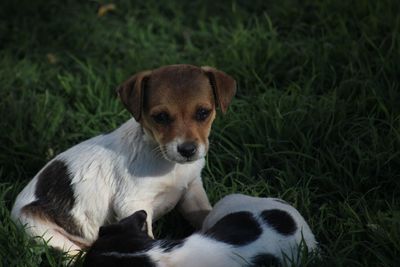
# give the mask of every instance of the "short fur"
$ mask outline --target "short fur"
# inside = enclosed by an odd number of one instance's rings
[[[298,211],[288,204],[282,203],[279,199],[269,198],[257,198],[237,194],[228,196],[219,201],[204,222],[202,232],[194,234],[183,240],[154,240],[149,237],[144,229],[145,225],[144,211],[139,211],[117,224],[100,228],[100,236],[87,253],[84,266],[89,267],[93,266],[102,267],[118,266],[155,267],[177,267],[181,266],[192,267],[218,267],[261,266],[278,265],[284,262],[298,264],[302,255],[297,253],[306,247],[311,252],[317,248],[317,243],[308,225]]]
[[[309,252],[317,250],[317,243],[313,234],[308,224],[297,210],[292,206],[283,200],[275,198],[262,198],[249,196],[241,194],[233,194],[225,197],[216,203],[213,209],[206,218],[203,223],[202,231],[207,233],[215,227],[224,218],[230,214],[240,212],[250,212],[258,220],[263,227],[263,233],[257,241],[242,250],[239,254],[246,258],[260,257],[264,254],[273,255],[279,262],[290,261],[297,263],[300,259],[299,251],[299,246],[303,241]]]
[[[221,106],[222,112],[226,111],[225,107],[236,91],[235,82],[231,77],[220,71],[209,67],[198,67],[190,65],[171,65],[154,70],[141,72],[128,79],[117,90],[124,105],[134,117],[111,133],[97,136],[72,147],[56,157],[43,167],[18,196],[12,210],[12,217],[26,226],[26,231],[32,236],[42,236],[51,246],[64,250],[78,250],[91,244],[97,237],[98,228],[102,225],[109,224],[127,216],[138,210],[146,210],[149,235],[152,236],[152,222],[170,210],[177,204],[185,217],[199,228],[211,207],[202,185],[201,172],[204,165],[204,157],[208,149],[208,136],[216,113],[215,106]],[[210,81],[210,74],[218,81],[216,85]]]

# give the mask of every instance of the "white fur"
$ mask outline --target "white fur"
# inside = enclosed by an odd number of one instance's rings
[[[274,198],[262,198],[249,196],[241,194],[232,194],[225,197],[216,203],[213,209],[206,218],[203,223],[202,231],[204,232],[211,228],[216,223],[225,216],[231,213],[242,211],[247,211],[252,213],[258,220],[263,229],[263,233],[261,237],[254,242],[246,246],[240,247],[235,252],[246,260],[260,253],[268,253],[273,255],[282,261],[289,259],[296,263],[298,260],[299,246],[303,240],[309,251],[314,251],[317,247],[317,243],[313,234],[308,224],[297,210],[289,204],[285,204],[282,200]],[[276,209],[285,211],[293,218],[297,225],[297,229],[293,234],[285,236],[280,234],[271,227],[265,224],[259,216],[262,211]]]
[[[250,211],[262,227],[262,235],[255,241],[243,246],[234,246],[221,242],[200,234],[195,234],[187,238],[183,246],[176,249],[168,253],[161,253],[156,250],[149,251],[149,254],[154,261],[160,263],[160,266],[180,266],[201,267],[205,266],[216,267],[224,267],[228,266],[233,267],[245,266],[251,263],[252,258],[260,254],[267,253],[274,256],[283,262],[298,264],[300,259],[298,254],[300,245],[303,239],[309,251],[314,251],[317,247],[317,243],[312,232],[307,223],[298,211],[293,207],[274,198],[260,198],[248,196],[240,194],[233,194],[225,197],[218,202],[210,213],[206,218],[203,224],[202,232],[205,232],[221,219],[225,216],[231,213],[243,211]],[[292,216],[297,225],[297,229],[292,235],[281,235],[270,226],[266,225],[259,216],[263,210],[277,209],[285,211]]]
[[[236,252],[233,246],[220,242],[199,234],[195,234],[186,239],[182,247],[176,249],[166,253],[155,250],[151,250],[148,254],[154,262],[159,263],[155,266],[160,267],[184,266],[191,267],[202,267],[206,266],[213,267],[236,267],[243,266],[245,263],[241,257],[234,252]]]
[[[111,247],[111,251],[102,253],[105,256],[109,256],[119,258],[132,258],[140,256],[148,256],[157,267],[177,267],[181,266],[192,267],[234,267],[249,266],[257,255],[264,254],[269,254],[274,256],[282,263],[298,265],[301,261],[299,252],[302,250],[301,244],[305,245],[310,253],[317,249],[317,243],[308,225],[304,219],[296,209],[288,204],[284,204],[281,200],[273,198],[260,198],[237,194],[233,194],[225,197],[217,203],[211,212],[204,221],[202,232],[205,232],[226,215],[236,212],[245,211],[251,212],[253,216],[258,222],[262,229],[262,233],[256,240],[245,245],[231,245],[214,239],[202,233],[196,233],[183,240],[183,244],[167,251],[163,247],[162,243],[167,241],[161,240],[157,241],[150,250],[129,253],[115,252]],[[274,230],[270,225],[266,225],[260,216],[261,212],[269,209],[278,209],[289,213],[297,225],[297,229],[293,234],[287,235],[283,235]]]
[[[54,160],[60,160],[66,163],[72,179],[72,185],[76,202],[71,214],[82,229],[83,236],[81,242],[91,244],[97,237],[99,227],[110,222],[124,218],[138,210],[146,210],[148,217],[149,234],[152,235],[151,226],[152,221],[158,218],[173,208],[187,191],[189,193],[193,190],[201,193],[196,196],[200,205],[191,209],[211,209],[204,191],[194,187],[202,186],[200,173],[204,165],[204,158],[184,164],[175,163],[167,160],[161,155],[157,144],[145,133],[140,125],[133,118],[114,131],[108,134],[96,136],[77,145],[56,156],[49,164]],[[32,236],[42,236],[49,241],[50,245],[64,250],[73,249],[80,249],[70,239],[67,233],[63,232],[57,225],[47,221],[41,221],[22,212],[22,208],[36,199],[35,192],[37,182],[40,171],[18,196],[12,210],[12,217],[27,226],[27,232]]]
[[[274,198],[260,198],[248,196],[240,194],[233,194],[225,197],[218,202],[204,221],[202,232],[205,232],[221,219],[225,216],[231,213],[243,211],[250,211],[262,227],[262,235],[255,241],[243,246],[234,246],[221,242],[200,234],[195,234],[191,236],[185,241],[183,246],[171,251],[167,253],[161,253],[156,250],[149,251],[149,255],[155,262],[159,262],[159,266],[177,266],[200,267],[208,266],[213,267],[224,267],[228,266],[233,267],[247,266],[255,256],[265,253],[271,254],[277,258],[282,262],[298,264],[300,260],[298,255],[301,242],[303,240],[309,251],[314,251],[317,247],[317,243],[312,232],[307,223],[298,211],[293,207]],[[263,210],[277,209],[285,211],[292,216],[297,225],[297,229],[293,234],[285,236],[280,234],[270,226],[266,225],[259,216]]]
[[[151,250],[128,253],[124,253],[112,251],[102,253],[102,255],[120,258],[131,258],[143,256],[148,256],[155,263],[157,267],[177,267],[181,266],[194,267],[228,267],[242,266],[243,261],[238,256],[234,254],[234,251],[231,246],[214,240],[205,236],[198,234],[193,234],[184,241],[184,245],[180,248],[174,249],[169,252],[165,252],[157,243]]]

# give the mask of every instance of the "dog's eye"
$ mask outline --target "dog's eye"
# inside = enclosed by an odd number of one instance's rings
[[[199,121],[205,121],[203,120],[207,119],[211,112],[212,111],[204,108],[199,108],[196,112],[196,120]]]
[[[161,112],[154,115],[152,115],[152,117],[156,123],[166,125],[172,122],[172,120],[168,113],[166,112]]]

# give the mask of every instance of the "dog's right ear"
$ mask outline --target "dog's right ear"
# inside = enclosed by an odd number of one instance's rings
[[[130,78],[117,88],[117,92],[122,102],[127,110],[132,114],[136,121],[140,122],[143,107],[144,91],[150,77],[151,71],[143,71],[136,74]]]

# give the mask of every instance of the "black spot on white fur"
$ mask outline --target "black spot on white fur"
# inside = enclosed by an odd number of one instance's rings
[[[36,201],[32,202],[23,208],[23,211],[39,216],[44,217],[60,226],[69,233],[80,237],[82,234],[74,219],[72,217],[70,213],[75,203],[75,199],[71,183],[71,178],[66,164],[63,161],[55,160],[49,164],[39,175],[36,187],[35,195],[37,199]]]
[[[244,211],[229,214],[219,220],[216,224],[206,231],[206,235],[211,237],[219,241],[233,245],[239,246],[248,244],[258,239],[262,233],[262,229],[257,221],[250,212]]]
[[[265,254],[260,254],[252,258],[251,263],[248,267],[263,267],[280,266],[280,260],[276,257],[274,255],[267,253],[263,253]]]
[[[279,233],[283,235],[290,235],[294,233],[297,229],[297,227],[296,223],[290,214],[289,214],[285,211],[277,209],[273,209],[269,210],[265,210],[261,213],[261,217],[264,221],[264,222],[272,227]]]

